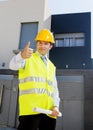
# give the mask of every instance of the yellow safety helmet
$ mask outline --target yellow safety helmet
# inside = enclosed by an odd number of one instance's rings
[[[52,31],[51,33],[48,29],[42,29],[37,35],[35,39],[35,41],[44,41],[49,42],[53,44],[55,43],[53,33],[52,35]]]

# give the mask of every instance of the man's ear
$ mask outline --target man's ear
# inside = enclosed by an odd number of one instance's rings
[[[49,51],[50,50],[51,50],[53,46],[51,43]]]

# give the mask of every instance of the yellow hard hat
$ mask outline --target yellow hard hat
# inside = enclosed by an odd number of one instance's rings
[[[48,29],[42,29],[37,35],[35,39],[35,41],[41,41],[50,42],[54,44],[55,43],[53,33],[52,35],[52,31],[51,33]]]

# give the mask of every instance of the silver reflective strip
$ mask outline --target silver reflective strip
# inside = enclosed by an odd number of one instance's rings
[[[39,82],[45,82],[47,80],[45,78],[33,77],[26,77],[28,78],[21,79],[20,78],[19,83],[30,82],[28,81]]]
[[[20,85],[22,83],[33,81],[34,82],[46,82],[50,85],[52,86],[53,84],[53,82],[45,79],[46,78],[38,77],[26,77],[28,78],[20,79],[19,81]]]
[[[47,79],[48,84],[52,86],[53,86],[53,82],[48,80]]]
[[[47,89],[41,88],[32,88],[34,89],[24,90],[20,90],[19,93],[20,97],[21,95],[30,94],[47,94],[52,97],[53,97],[53,93],[50,93]]]

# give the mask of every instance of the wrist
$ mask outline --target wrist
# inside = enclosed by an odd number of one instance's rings
[[[59,107],[58,106],[54,106],[53,109],[57,111],[59,111]]]

